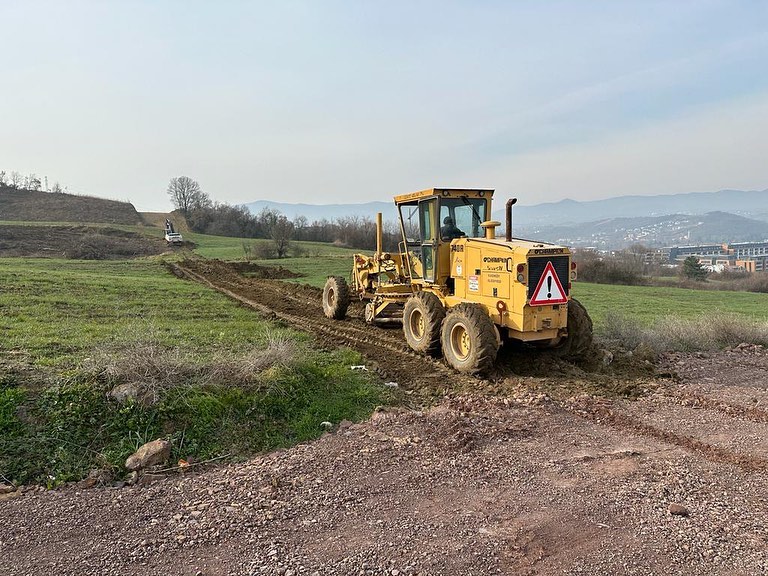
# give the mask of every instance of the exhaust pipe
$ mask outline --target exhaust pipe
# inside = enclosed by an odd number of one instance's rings
[[[380,258],[383,251],[383,230],[382,213],[378,212],[376,220],[376,252],[378,257]]]
[[[510,198],[506,203],[506,241],[509,242],[512,240],[512,206],[517,202],[517,198]]]

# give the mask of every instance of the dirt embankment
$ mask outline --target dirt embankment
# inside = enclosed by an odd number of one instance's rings
[[[155,238],[131,232],[105,227],[73,226],[36,226],[0,225],[0,257],[39,257],[96,260],[121,259],[161,254],[169,249],[160,232]]]
[[[16,189],[0,186],[0,220],[11,221],[103,223],[112,224],[135,225],[142,223],[140,215],[131,203],[86,196]]]
[[[318,441],[202,472],[172,477],[146,486],[53,491],[31,490],[0,502],[0,571],[4,574],[81,574],[382,575],[399,576],[616,574],[755,575],[768,573],[768,355],[761,347],[745,346],[717,353],[666,356],[656,375],[616,358],[619,368],[574,367],[550,362],[548,374],[536,360],[500,368],[489,380],[456,375],[440,362],[410,353],[398,330],[368,327],[355,313],[342,323],[324,319],[316,289],[242,276],[222,262],[185,262],[175,273],[212,286],[260,312],[316,334],[320,346],[350,345],[365,355],[368,367],[397,382],[419,408],[382,411],[363,424],[343,423]],[[606,394],[605,390],[642,392],[637,401]],[[624,380],[623,388],[610,388],[613,380]]]

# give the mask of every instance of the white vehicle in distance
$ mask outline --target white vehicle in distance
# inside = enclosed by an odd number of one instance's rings
[[[171,232],[165,232],[165,239],[167,243],[172,245],[175,244],[183,244],[183,239],[181,233]]]

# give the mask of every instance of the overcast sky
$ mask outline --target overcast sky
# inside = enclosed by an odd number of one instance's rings
[[[584,200],[623,195],[768,188],[768,2],[674,1],[602,2],[402,1],[211,1],[49,2],[0,0],[0,170],[34,173],[67,186],[70,191],[132,201],[139,210],[169,210],[166,188],[170,177],[188,174],[216,200],[239,204],[260,199],[289,202],[338,203],[390,200],[392,195],[435,186],[492,187],[527,204],[570,198]]]

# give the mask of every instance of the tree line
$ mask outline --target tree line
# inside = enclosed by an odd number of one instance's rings
[[[41,178],[33,173],[27,175],[23,175],[16,171],[7,172],[4,170],[0,170],[0,189],[2,187],[20,190],[41,191],[56,193],[63,193],[67,191],[57,181],[49,188],[47,175]]]
[[[201,233],[224,236],[273,240],[268,250],[262,249],[261,257],[275,256],[281,258],[287,256],[293,247],[292,241],[309,241],[329,243],[366,250],[374,250],[376,246],[376,225],[372,218],[355,216],[338,218],[331,220],[323,219],[310,222],[305,216],[297,216],[293,221],[275,209],[265,208],[255,215],[246,206],[236,206],[213,201],[196,181],[186,176],[181,176],[170,180],[167,191],[174,208],[181,213],[192,231]],[[384,250],[396,250],[400,235],[398,227],[393,223],[388,223],[383,234]]]

